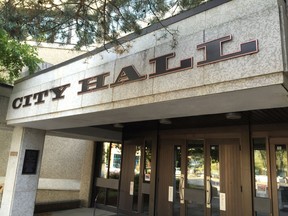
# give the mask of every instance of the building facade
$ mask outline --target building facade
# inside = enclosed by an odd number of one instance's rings
[[[108,208],[129,215],[155,215],[164,216],[189,215],[202,216],[206,215],[237,216],[249,215],[266,216],[281,216],[287,214],[288,206],[288,153],[287,42],[287,21],[286,2],[282,0],[213,0],[186,12],[144,29],[141,35],[129,35],[123,38],[123,43],[129,43],[130,50],[120,55],[109,45],[45,70],[37,74],[21,80],[14,87],[8,107],[7,122],[15,127],[13,134],[1,210],[1,215],[17,215],[21,206],[21,215],[32,216],[44,140],[46,133],[69,134],[74,137],[84,137],[95,141],[93,184],[91,191],[91,206],[96,201],[98,207]],[[171,46],[171,37],[164,37],[163,25],[177,31],[177,47]]]
[[[56,134],[50,133],[46,133],[44,146],[39,180],[36,198],[36,211],[43,211],[47,209],[48,205],[52,206],[52,204],[58,208],[65,207],[64,203],[68,208],[67,204],[71,203],[83,206],[88,206],[89,196],[90,185],[92,168],[86,163],[91,163],[93,155],[94,140],[86,140],[81,137],[74,137]],[[7,125],[6,119],[9,101],[13,88],[11,85],[0,84],[0,158],[0,207],[2,202],[2,197],[4,190],[4,185],[13,131],[14,127],[11,125]],[[72,46],[54,45],[43,43],[41,44],[30,44],[39,46],[37,48],[39,56],[43,59],[44,63],[39,67],[45,68],[62,62],[84,53],[84,51],[76,51],[72,49]]]

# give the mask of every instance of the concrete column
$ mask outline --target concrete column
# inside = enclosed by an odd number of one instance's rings
[[[41,130],[26,128],[19,127],[15,127],[13,133],[11,147],[9,154],[9,158],[7,168],[6,176],[4,186],[4,190],[1,208],[0,213],[1,216],[33,216],[35,203],[36,194],[38,186],[39,174],[44,143],[45,135],[45,131]],[[38,161],[36,172],[36,174],[22,174],[25,154],[26,150],[39,150]]]
[[[79,197],[81,201],[81,206],[84,207],[89,207],[91,197],[92,189],[93,170],[94,158],[95,145],[94,142],[91,141],[91,143],[87,144],[86,154],[85,155],[82,167],[81,178],[81,183],[80,188]]]

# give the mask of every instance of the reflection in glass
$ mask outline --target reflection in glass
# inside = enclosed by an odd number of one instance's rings
[[[118,179],[120,178],[121,158],[121,149],[122,145],[117,143],[104,142],[102,145],[102,154],[101,167],[100,178]],[[115,206],[116,207],[117,205],[118,191],[110,188],[106,188],[98,187],[97,190],[97,203],[100,204]]]
[[[142,195],[143,203],[143,213],[140,215],[149,215],[149,194],[144,194]]]
[[[104,142],[103,145],[102,153],[101,170],[100,177],[102,178],[106,178],[119,179],[120,174],[121,162],[121,144],[115,143]]]
[[[202,140],[194,140],[196,141],[191,141],[188,143],[187,154],[187,187],[190,188],[199,189],[204,190],[204,145]]]
[[[187,171],[186,188],[197,190],[201,190],[204,194],[204,144],[203,140],[191,140],[193,141],[188,141],[187,146]],[[196,216],[203,216],[204,214],[205,202],[201,203],[200,200],[198,203],[190,201],[186,201],[187,211],[187,215]]]
[[[175,146],[174,149],[174,196],[173,201],[174,199],[173,206],[173,216],[176,216],[180,215],[180,200],[179,187],[181,175],[181,146]]]
[[[278,202],[279,216],[287,216],[288,208],[288,183],[287,166],[288,168],[287,161],[287,152],[286,145],[277,145],[275,146],[276,162],[276,176],[278,195]]]
[[[104,188],[100,187],[97,188],[97,192],[96,203],[98,204],[102,204],[107,205],[114,206],[116,207],[117,205],[118,191],[113,189]]]
[[[121,146],[123,145],[116,143],[111,143],[110,149],[111,147],[110,156],[109,173],[109,178],[114,179],[119,179],[120,177],[121,159]]]
[[[212,216],[220,216],[220,202],[219,198],[220,188],[220,177],[219,150],[219,146],[217,145],[212,145],[210,148],[210,168],[211,182],[210,180],[211,186],[211,210]]]
[[[192,216],[204,216],[204,203],[202,204],[194,202],[187,201],[189,202],[186,203],[187,209],[187,215]]]
[[[98,187],[97,190],[96,203],[101,204],[105,204],[106,198],[106,188]]]
[[[107,198],[106,205],[108,205],[115,206],[116,208],[117,204],[118,191],[113,189],[107,189],[107,196],[106,200]]]
[[[253,147],[254,165],[254,169],[255,189],[255,196],[258,197],[267,198],[269,197],[268,188],[267,164],[266,147],[266,142],[265,138],[256,138],[254,139],[253,140]]]
[[[133,201],[133,211],[138,211],[138,203],[139,185],[139,180],[140,170],[141,152],[141,146],[136,146],[135,156],[134,167],[134,184]]]
[[[108,169],[110,153],[110,143],[108,142],[104,142],[103,144],[102,155],[101,168],[101,172],[100,177],[103,178],[107,178],[108,176]]]
[[[144,177],[143,181],[149,183],[151,179],[151,167],[152,151],[152,142],[150,141],[146,141],[145,143],[144,160]]]

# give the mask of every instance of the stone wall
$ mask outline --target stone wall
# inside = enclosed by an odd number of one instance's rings
[[[88,204],[90,187],[88,191],[84,188],[81,189],[81,184],[90,185],[91,177],[91,163],[93,156],[85,157],[91,153],[91,147],[93,150],[94,143],[91,141],[52,136],[46,135],[45,139],[40,176],[37,195],[36,202],[54,202],[81,199],[87,206]],[[80,198],[80,192],[85,189],[85,196],[82,195],[83,191]],[[88,168],[88,174],[86,173]]]

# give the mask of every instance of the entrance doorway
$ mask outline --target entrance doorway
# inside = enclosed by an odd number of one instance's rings
[[[178,216],[183,216],[187,215],[196,216],[242,216],[241,187],[240,156],[240,139],[205,139],[185,140],[177,139],[173,140],[166,140],[161,140],[160,144],[158,177],[157,206],[157,215]]]
[[[120,189],[121,187],[120,194],[119,209],[122,213],[130,215],[149,215],[149,210],[155,205],[150,202],[151,185],[152,169],[152,140],[136,139],[126,140],[123,149],[123,158],[122,167]]]
[[[253,138],[253,146],[254,174],[255,184],[254,192],[255,190],[254,199],[254,215],[257,216],[286,216],[288,212],[288,138],[272,138],[268,139],[264,138]]]
[[[272,139],[270,140],[271,162],[271,170],[272,186],[273,208],[273,215],[278,216],[284,216],[288,215],[288,160],[287,156],[288,146],[288,139]]]

